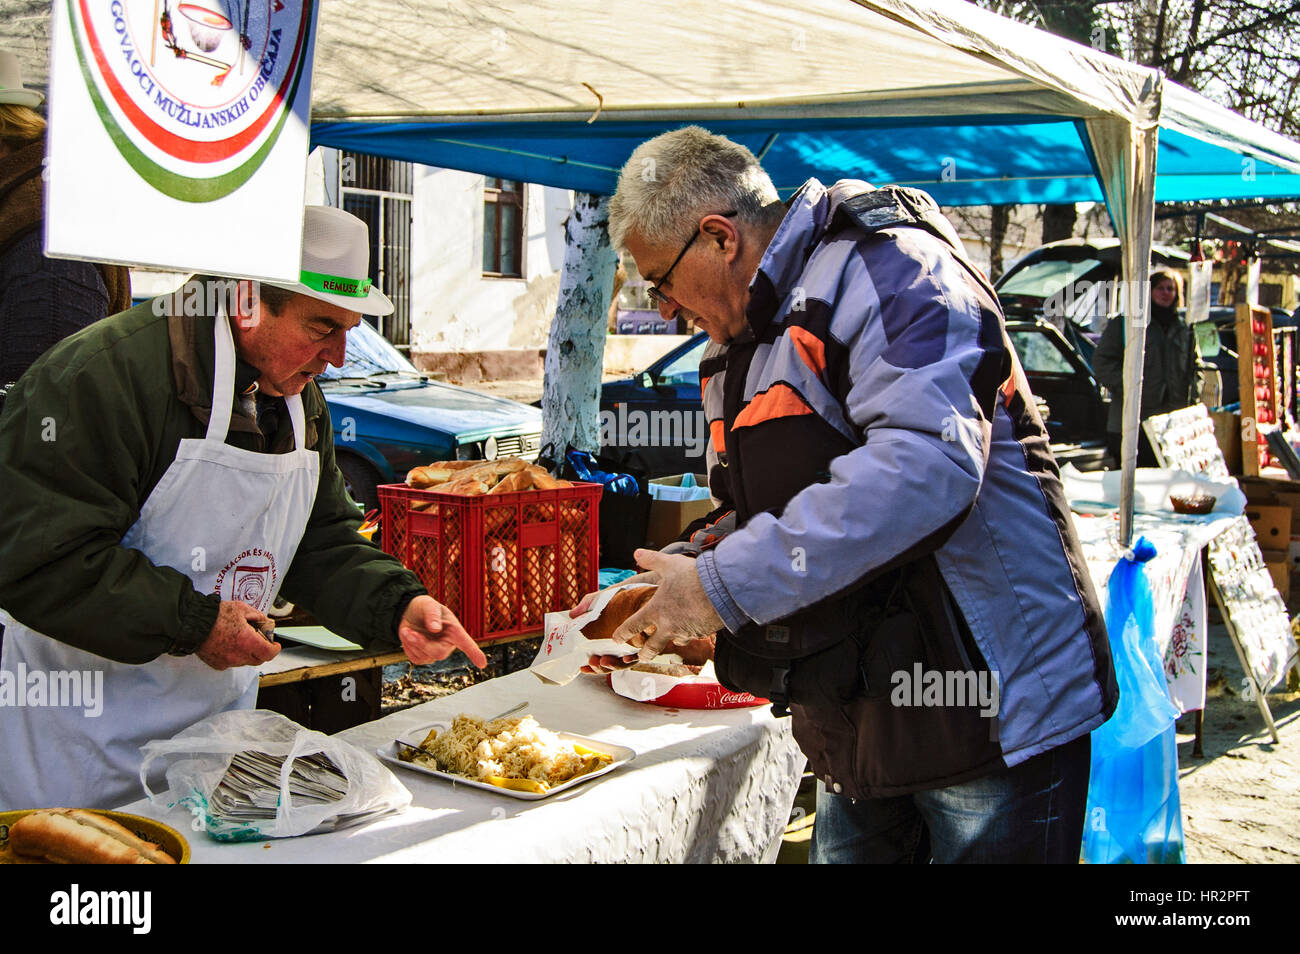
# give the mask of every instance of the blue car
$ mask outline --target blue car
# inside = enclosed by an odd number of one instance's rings
[[[706,469],[705,453],[708,430],[702,411],[699,364],[708,341],[707,334],[698,333],[633,377],[604,383],[600,397],[602,456],[612,463],[651,478],[686,473],[704,473]]]
[[[539,454],[542,425],[541,410],[520,403],[433,380],[417,369],[369,324],[364,321],[348,333],[346,361],[342,368],[330,368],[317,379],[328,404],[333,426],[337,462],[352,498],[367,509],[378,507],[378,484],[402,482],[409,469],[437,460],[493,459],[512,456],[534,461]]]

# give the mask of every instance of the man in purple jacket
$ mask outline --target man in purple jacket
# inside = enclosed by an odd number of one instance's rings
[[[718,633],[717,668],[722,682],[766,697],[793,716],[793,730],[819,779],[814,861],[1078,861],[1087,789],[1090,732],[1112,714],[1118,697],[1100,608],[1087,574],[1046,434],[1003,326],[995,296],[928,195],[912,190],[810,180],[784,205],[751,152],[728,140],[689,126],[644,142],[626,163],[610,208],[610,237],[631,252],[665,319],[690,319],[713,340],[701,367],[704,410],[712,425],[711,490],[724,504],[695,539],[698,556],[638,551],[638,560],[660,583],[659,593],[616,634],[650,659],[674,640]]]

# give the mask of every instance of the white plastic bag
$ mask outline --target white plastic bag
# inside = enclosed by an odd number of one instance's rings
[[[142,747],[141,781],[152,804],[166,809],[184,804],[195,816],[195,825],[217,841],[247,841],[293,836],[354,824],[376,816],[407,809],[413,799],[408,789],[372,755],[340,739],[304,728],[281,714],[265,710],[235,710],[220,713],[197,722],[168,740],[153,740]],[[209,798],[225,776],[234,755],[247,750],[285,758],[280,774],[280,797],[275,817],[264,821],[231,823],[211,812]],[[346,793],[337,801],[293,803],[288,786],[294,759],[323,752],[347,779]],[[166,759],[167,790],[156,794],[148,786],[149,766],[157,759]]]

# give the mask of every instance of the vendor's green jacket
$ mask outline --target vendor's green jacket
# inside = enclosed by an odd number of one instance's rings
[[[214,351],[212,317],[156,315],[152,301],[89,326],[50,349],[19,381],[0,416],[0,607],[28,627],[75,647],[121,662],[142,664],[169,652],[193,652],[211,632],[221,602],[217,595],[196,592],[187,575],[158,565],[120,544],[151,491],[171,464],[183,438],[204,438],[210,410]],[[307,447],[320,454],[319,486],[307,527],[280,591],[283,597],[309,610],[329,629],[372,649],[397,648],[396,624],[409,600],[426,591],[413,574],[357,533],[361,515],[346,493],[335,459],[330,413],[314,381],[302,392]],[[237,398],[227,443],[248,450],[282,454],[293,448],[292,428],[280,426],[269,447],[254,418]],[[195,512],[196,523],[211,517]]]

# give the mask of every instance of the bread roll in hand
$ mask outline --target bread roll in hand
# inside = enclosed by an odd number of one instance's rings
[[[618,590],[606,605],[599,616],[583,626],[582,633],[588,639],[594,640],[611,638],[620,625],[643,607],[657,592],[657,587],[650,585],[638,585]]]

